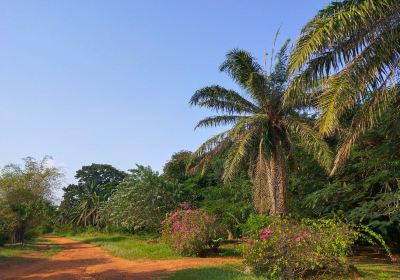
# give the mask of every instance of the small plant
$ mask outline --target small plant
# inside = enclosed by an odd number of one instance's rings
[[[194,210],[190,209],[185,209],[183,210],[177,210],[166,218],[163,223],[162,232],[163,239],[175,249],[179,253],[187,256],[194,255],[201,256],[205,255],[207,250],[212,250],[216,251],[218,249],[221,237],[224,232],[217,219],[215,216],[210,215],[203,210],[199,209]]]
[[[355,242],[358,237],[358,232],[348,225],[339,221],[333,220],[303,220],[299,222],[287,219],[276,218],[271,221],[269,226],[260,230],[257,237],[249,238],[246,243],[244,253],[245,262],[255,273],[265,273],[270,277],[276,278],[291,279],[302,278],[310,275],[335,273],[336,274],[346,274],[351,271],[351,267],[347,261],[346,255],[348,254],[351,245]]]

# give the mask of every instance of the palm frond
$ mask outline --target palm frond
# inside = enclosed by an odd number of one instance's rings
[[[331,173],[332,177],[342,165],[348,156],[353,145],[360,135],[368,129],[372,127],[379,119],[384,111],[389,107],[396,102],[399,102],[400,98],[400,86],[399,84],[390,88],[383,88],[375,92],[371,99],[364,104],[358,111],[353,118],[348,134],[342,144],[341,144],[335,159]]]
[[[331,168],[333,159],[333,152],[325,141],[320,134],[316,131],[307,123],[303,120],[293,117],[286,117],[283,121],[289,132],[293,136],[297,137],[299,141],[301,146],[309,153],[329,172]]]
[[[203,143],[196,151],[192,153],[192,156],[188,164],[187,169],[187,173],[193,173],[200,170],[204,173],[208,165],[213,158],[216,155],[224,149],[227,145],[230,140],[227,136],[231,133],[231,129],[230,129],[213,136]]]
[[[238,93],[232,90],[229,90],[219,86],[214,85],[197,90],[190,100],[190,105],[196,105],[202,107],[206,107],[217,111],[231,113],[229,114],[235,113],[240,114],[256,112],[259,108],[254,104],[247,100]]]
[[[226,60],[222,63],[219,70],[228,73],[232,78],[235,81],[249,93],[253,99],[255,99],[259,104],[256,105],[267,104],[268,102],[268,97],[265,92],[264,87],[264,78],[261,66],[257,63],[255,58],[248,52],[238,49],[232,49],[226,56]]]
[[[228,181],[232,179],[235,174],[240,170],[240,166],[249,154],[249,150],[252,146],[252,142],[256,139],[259,128],[254,126],[253,128],[249,129],[235,142],[231,148],[225,162],[224,166],[224,170],[223,177],[224,181]]]
[[[370,39],[379,34],[379,28],[390,20],[393,14],[398,16],[398,10],[400,5],[397,0],[366,0],[362,1],[347,0],[340,2],[334,2],[326,8],[320,11],[302,30],[301,35],[291,56],[289,67],[289,72],[293,73],[301,69],[307,63],[314,58],[318,59],[322,55],[325,59],[321,60],[317,68],[314,64],[314,70],[321,73],[322,70],[328,75],[330,67],[337,68],[351,60],[351,57],[358,54],[368,43]]]
[[[198,123],[195,127],[195,129],[202,127],[216,127],[221,125],[226,126],[224,125],[234,124],[245,117],[244,116],[236,115],[223,115],[219,116],[216,116],[208,117],[198,122]]]

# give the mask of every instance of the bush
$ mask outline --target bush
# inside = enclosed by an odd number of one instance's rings
[[[267,215],[259,214],[250,214],[249,218],[247,220],[244,224],[241,225],[241,228],[243,236],[251,237],[255,237],[259,235],[260,230],[269,226],[272,220],[272,217]]]
[[[221,226],[220,226],[216,217],[208,214],[203,210],[199,209],[195,210],[188,209],[186,210],[178,210],[166,218],[163,223],[162,232],[163,239],[169,244],[178,252],[183,255],[189,256],[192,255],[202,256],[206,253],[207,249],[218,250],[220,238],[224,232]]]
[[[270,277],[288,279],[302,278],[311,275],[336,273],[336,275],[349,273],[351,269],[346,257],[351,246],[358,237],[358,233],[350,226],[335,220],[303,220],[299,222],[287,219],[280,219],[276,218],[271,221],[270,226],[261,230],[256,238],[249,238],[245,247],[244,254],[245,262],[255,273],[265,273]]]

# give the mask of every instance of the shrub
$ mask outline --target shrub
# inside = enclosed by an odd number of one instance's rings
[[[223,228],[220,226],[216,217],[208,214],[203,210],[199,209],[195,210],[187,209],[185,210],[177,210],[166,218],[163,222],[162,233],[163,239],[175,249],[179,253],[186,256],[195,255],[201,256],[205,254],[207,249],[218,250],[220,238],[223,235]]]
[[[272,217],[267,215],[259,214],[250,214],[249,218],[247,220],[244,224],[241,225],[241,228],[243,236],[251,237],[255,237],[259,235],[260,230],[269,226],[272,220]]]
[[[265,273],[270,277],[288,279],[302,278],[309,275],[315,275],[324,273],[346,274],[350,272],[351,266],[348,264],[346,256],[351,246],[358,237],[358,233],[350,226],[335,220],[303,220],[299,222],[287,219],[280,219],[276,218],[271,221],[269,226],[261,230],[256,238],[248,238],[244,252],[245,263],[255,272],[260,273]]]

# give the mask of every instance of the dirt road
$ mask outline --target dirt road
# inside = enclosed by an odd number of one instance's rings
[[[128,279],[142,280],[155,279],[159,279],[171,272],[182,269],[191,268],[208,265],[214,265],[237,261],[238,260],[227,258],[190,258],[171,260],[142,260],[132,261],[112,256],[97,246],[59,237],[45,237],[61,245],[64,250],[48,259],[20,258],[0,266],[0,280],[35,279],[48,279],[67,280],[80,279],[84,280],[101,279],[119,280]]]

